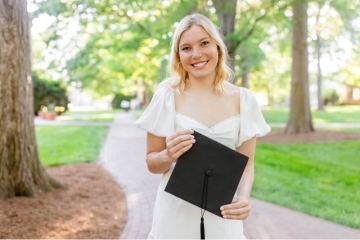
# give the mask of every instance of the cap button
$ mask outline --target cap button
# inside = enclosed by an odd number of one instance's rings
[[[210,176],[212,174],[211,170],[206,170],[205,174],[208,176]]]

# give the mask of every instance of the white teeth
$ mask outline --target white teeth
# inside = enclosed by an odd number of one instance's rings
[[[202,63],[193,64],[194,67],[198,67],[203,66],[208,62],[200,62]]]

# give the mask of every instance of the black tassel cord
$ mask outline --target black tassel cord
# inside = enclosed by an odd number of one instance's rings
[[[207,200],[207,194],[208,182],[208,178],[210,174],[206,173],[205,176],[203,191],[202,200],[201,216],[200,231],[201,239],[205,239],[205,232],[204,219],[203,217],[205,212]]]
[[[201,239],[205,239],[205,233],[204,224],[204,220],[202,216],[201,218],[200,229]]]

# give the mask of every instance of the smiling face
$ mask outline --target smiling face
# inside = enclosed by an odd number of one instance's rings
[[[197,25],[190,26],[190,28],[183,32],[179,41],[179,49],[178,47],[179,56],[182,66],[188,73],[190,79],[198,80],[209,79],[209,81],[214,81],[216,73],[216,67],[218,63],[218,47],[215,41],[201,26]]]

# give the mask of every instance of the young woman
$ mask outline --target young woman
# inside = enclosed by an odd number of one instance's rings
[[[250,212],[249,200],[254,177],[254,159],[256,143],[256,138],[265,135],[270,131],[270,127],[266,124],[256,99],[248,89],[236,87],[231,82],[233,74],[228,65],[228,56],[226,47],[217,27],[205,16],[198,14],[192,14],[182,19],[176,29],[172,41],[170,64],[172,76],[160,84],[150,104],[136,124],[147,132],[147,152],[146,161],[150,172],[163,175],[157,194],[152,227],[149,238],[156,239],[179,238],[200,238],[199,223],[199,208],[164,191],[166,185],[178,158],[185,152],[190,149],[196,140],[191,134],[194,130],[215,140],[249,157],[247,165],[240,182],[233,203],[221,207],[223,219],[209,212],[205,212],[206,222],[205,234],[207,238],[244,238],[242,220],[246,219]]]

